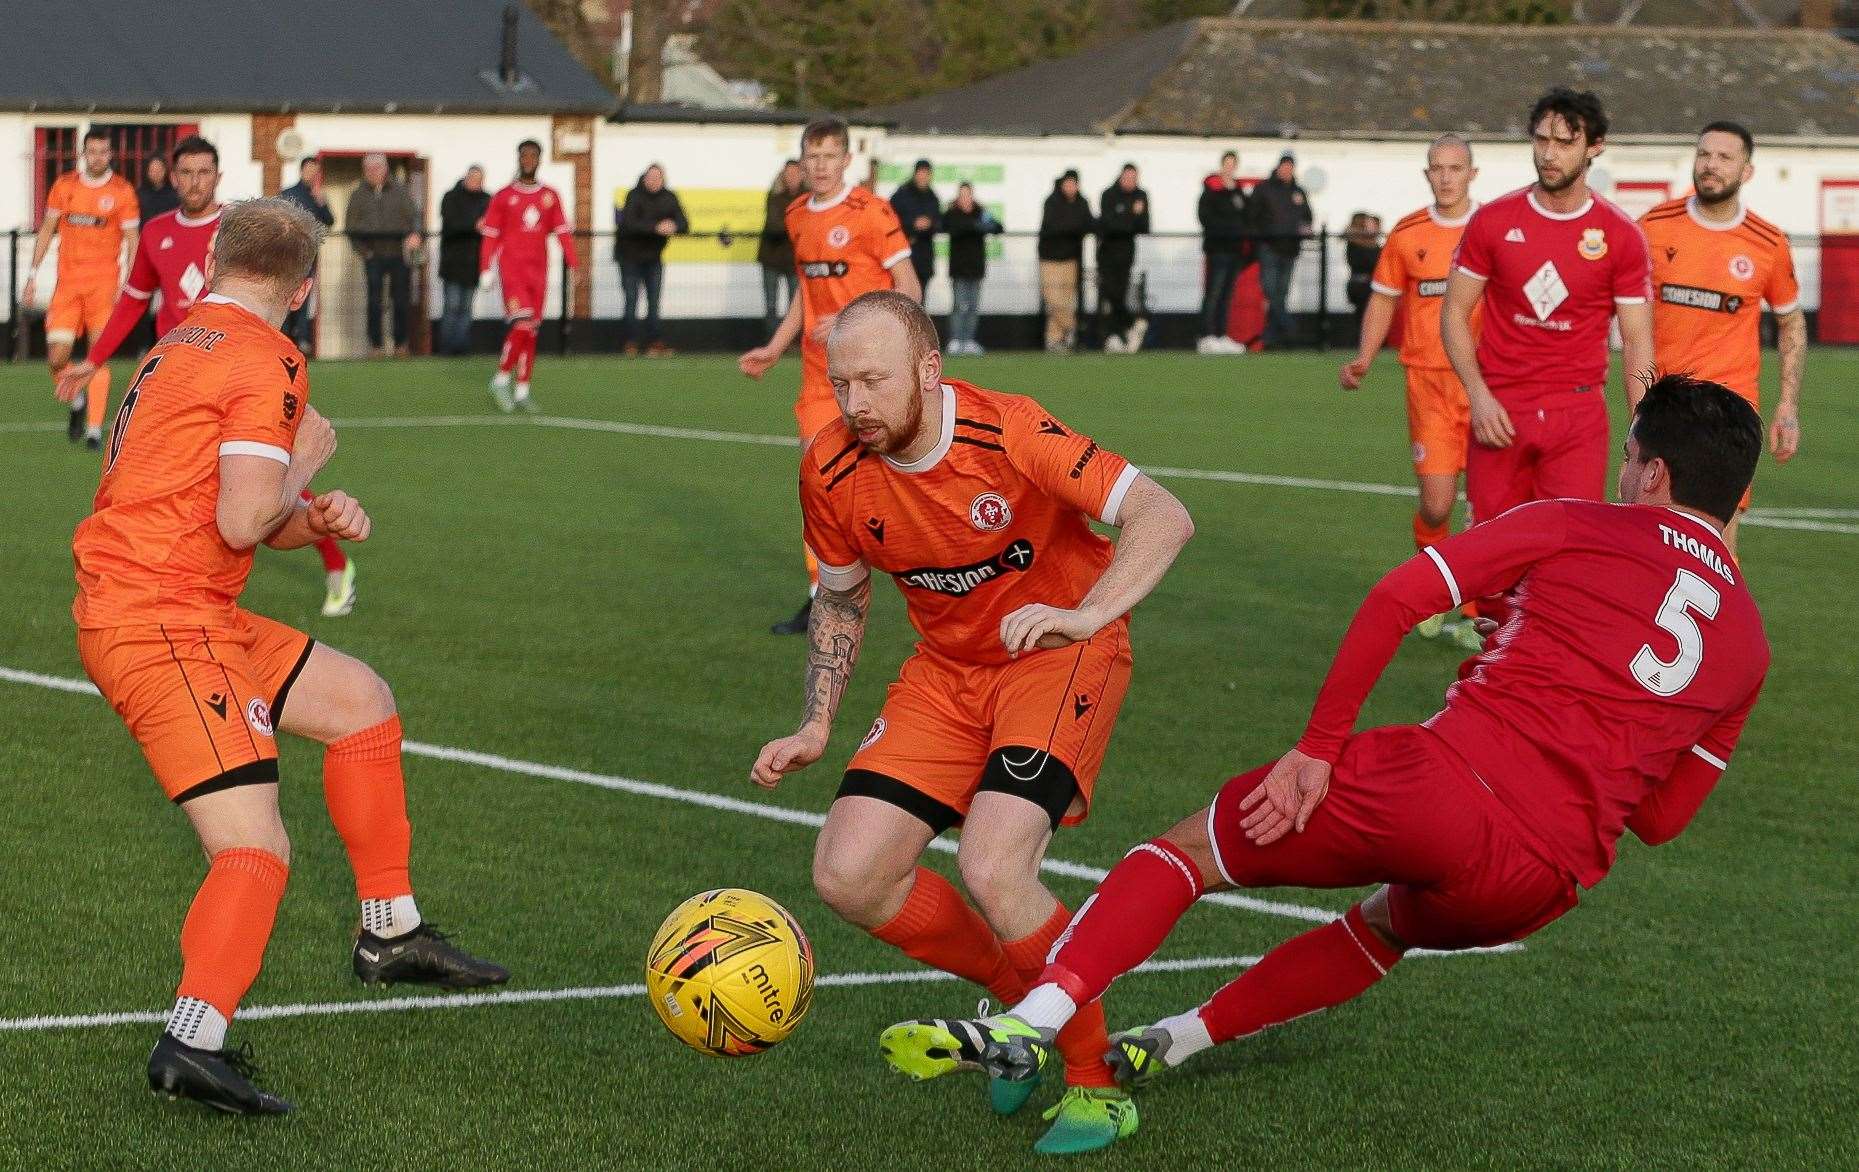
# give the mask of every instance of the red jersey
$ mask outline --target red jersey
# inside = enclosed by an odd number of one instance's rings
[[[1447,694],[1445,708],[1425,723],[1459,754],[1557,865],[1586,887],[1604,877],[1629,818],[1684,763],[1724,770],[1764,679],[1771,655],[1758,610],[1715,526],[1676,509],[1567,500],[1528,503],[1426,550],[1382,580],[1356,618],[1323,687],[1300,749],[1332,762],[1370,689],[1412,623],[1473,598],[1511,591],[1512,617]]]
[[[966,665],[991,666],[1009,662],[999,629],[1006,615],[1028,603],[1074,608],[1101,576],[1115,552],[1110,542],[1089,528],[1093,518],[1113,525],[1137,469],[1056,420],[1032,400],[949,380],[943,386],[941,441],[930,452],[908,466],[866,451],[841,419],[820,431],[803,456],[800,487],[807,543],[819,559],[821,582],[832,589],[850,588],[874,568],[893,576],[924,649]]]
[[[205,264],[223,209],[217,206],[199,219],[190,219],[177,209],[152,218],[144,226],[123,295],[146,302],[159,290],[163,299],[156,321],[157,336],[164,335],[180,323],[207,289]]]
[[[553,235],[560,243],[566,265],[572,268],[576,265],[571,228],[566,219],[560,194],[545,184],[516,181],[495,194],[479,228],[482,237],[480,271],[488,268],[494,259],[503,275],[530,276],[547,273],[548,239]]]
[[[1608,333],[1616,304],[1642,304],[1650,298],[1650,257],[1640,227],[1620,208],[1597,195],[1571,213],[1551,213],[1540,207],[1531,186],[1479,207],[1466,227],[1453,263],[1460,271],[1486,282],[1483,297],[1483,327],[1477,351],[1478,366],[1491,390],[1506,407],[1562,406],[1588,389],[1604,387],[1608,364]]]

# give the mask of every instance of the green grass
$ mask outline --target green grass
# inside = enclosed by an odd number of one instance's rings
[[[1616,875],[1517,955],[1412,961],[1363,1001],[1218,1052],[1142,1098],[1142,1132],[1089,1167],[1855,1166],[1859,1150],[1852,896],[1859,884],[1853,624],[1837,592],[1859,558],[1859,534],[1750,528],[1743,556],[1776,652],[1770,682],[1730,774],[1691,832],[1659,851],[1626,843]],[[246,603],[369,660],[395,687],[410,738],[748,798],[748,763],[798,715],[801,643],[764,634],[800,597],[793,449],[515,425],[349,428],[323,483],[352,490],[372,508],[376,534],[358,553],[362,601],[350,619],[315,618],[321,571],[310,552],[261,555]],[[992,1120],[972,1082],[903,1083],[876,1059],[876,1032],[901,1017],[966,1010],[972,993],[947,983],[821,989],[812,1017],[789,1043],[752,1061],[713,1061],[677,1046],[637,998],[234,1023],[299,1112],[284,1121],[237,1122],[150,1100],[141,1069],[155,1026],[0,1033],[0,1165],[514,1166],[955,1168],[1024,1166],[1038,1119]],[[1101,866],[1202,803],[1222,777],[1280,753],[1295,736],[1335,642],[1365,588],[1410,550],[1405,498],[1174,479],[1199,534],[1135,621],[1136,675],[1088,824],[1055,839],[1054,856]],[[676,901],[709,885],[749,885],[784,901],[811,931],[824,972],[897,971],[912,964],[834,919],[809,889],[806,827],[416,757],[407,761],[421,907],[536,990],[637,981],[648,936]],[[178,973],[177,930],[203,866],[185,819],[165,805],[128,734],[98,699],[0,682],[0,779],[10,799],[0,903],[0,1017],[165,1008]],[[1359,396],[1334,391],[1332,359],[1299,355],[1217,360],[1162,355],[1129,359],[994,357],[957,368],[983,384],[1026,393],[1140,463],[1402,484],[1408,475],[1398,367],[1383,364]],[[97,462],[55,434],[0,429],[1,666],[75,678],[69,534],[88,508]],[[285,738],[283,800],[295,843],[293,873],[254,1004],[361,1000],[346,963],[354,906],[343,854],[321,807],[318,751]],[[721,360],[545,360],[536,392],[555,415],[785,435],[794,366],[752,385]],[[1859,467],[1859,427],[1831,392],[1859,375],[1850,353],[1812,355],[1804,455],[1760,474],[1758,506],[1849,507]],[[318,364],[313,401],[336,419],[481,413],[483,363]],[[818,812],[911,641],[894,590],[885,586],[829,758],[770,799]],[[1252,955],[1302,928],[1294,921],[1206,906],[1188,915],[1163,957]],[[1457,657],[1417,641],[1391,667],[1364,720],[1414,720],[1433,712]],[[1131,976],[1109,998],[1114,1023],[1141,1022],[1199,1001],[1225,973]],[[0,367],[0,425],[57,419],[40,367]],[[1283,898],[1341,910],[1348,893],[1284,893]]]

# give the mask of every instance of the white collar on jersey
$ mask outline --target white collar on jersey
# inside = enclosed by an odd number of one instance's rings
[[[190,218],[177,209],[174,213],[176,224],[187,227],[197,227],[216,222],[221,216],[223,209],[223,205],[216,205],[210,214],[196,219]]]
[[[1712,520],[1700,514],[1672,506],[1662,506],[1666,511],[1704,527],[1714,536],[1721,540],[1723,535],[1722,527]]]
[[[1747,209],[1739,200],[1736,214],[1731,220],[1722,222],[1713,221],[1704,217],[1699,213],[1696,195],[1694,194],[1686,199],[1685,207],[1692,221],[1702,228],[1714,231],[1729,231],[1740,227],[1746,219]]]
[[[243,302],[220,293],[213,292],[200,299],[200,304],[220,304],[231,305],[242,309],[257,316],[263,317],[257,310]]]
[[[838,193],[822,203],[810,195],[807,205],[807,210],[815,212],[821,212],[829,210],[844,201],[849,195],[853,186],[849,183],[844,185]]]
[[[80,167],[76,172],[79,180],[84,186],[92,188],[100,188],[110,183],[114,176],[113,169],[107,169],[102,176],[94,180]]]
[[[894,470],[907,474],[917,474],[930,470],[948,453],[953,444],[956,412],[955,392],[952,386],[946,382],[941,385],[942,393],[942,409],[941,434],[937,444],[928,452],[916,460],[906,463],[897,461],[887,454],[883,458]]]
[[[1438,226],[1446,228],[1460,228],[1467,224],[1480,205],[1477,201],[1472,201],[1465,214],[1460,217],[1449,220],[1442,217],[1436,204],[1428,204],[1427,211],[1430,219]]]
[[[1589,212],[1594,207],[1594,198],[1591,193],[1587,200],[1576,210],[1564,213],[1552,212],[1546,209],[1537,201],[1533,187],[1526,192],[1526,198],[1532,209],[1545,218],[1558,221],[1567,221],[1577,219]]]

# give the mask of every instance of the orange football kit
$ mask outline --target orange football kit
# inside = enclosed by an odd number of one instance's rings
[[[1406,371],[1408,415],[1414,466],[1417,474],[1458,476],[1464,469],[1470,434],[1469,400],[1446,354],[1441,337],[1441,312],[1453,256],[1471,212],[1454,221],[1442,220],[1430,205],[1403,218],[1390,232],[1372,276],[1372,290],[1399,299],[1404,318],[1399,358]],[[1478,317],[1474,310],[1473,331],[1477,333]]]
[[[133,187],[113,171],[95,182],[76,170],[60,176],[47,195],[46,209],[59,215],[57,280],[46,318],[46,334],[49,342],[73,343],[80,334],[98,335],[111,316],[121,282],[124,233],[139,226],[139,205]]]

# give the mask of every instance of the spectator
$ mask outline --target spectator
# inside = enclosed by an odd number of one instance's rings
[[[318,158],[310,157],[301,161],[298,182],[280,192],[280,197],[301,206],[326,228],[334,227],[334,216],[329,207],[323,185],[321,163]],[[310,354],[314,295],[287,315],[282,331],[306,354]]]
[[[936,233],[940,230],[941,205],[931,185],[934,171],[929,160],[921,159],[916,162],[910,182],[899,186],[890,198],[890,202],[910,242],[912,265],[927,298],[928,283],[935,270],[934,241]]]
[[[947,354],[979,356],[985,352],[977,341],[980,287],[986,272],[986,236],[1003,232],[1003,225],[975,200],[972,185],[964,181],[959,187],[955,198],[943,214],[942,221],[949,238],[949,270],[953,291],[953,310],[950,322],[950,337]]]
[[[161,154],[151,154],[145,163],[144,178],[136,190],[141,220],[144,225],[154,217],[179,207],[180,199],[169,177],[169,163]]]
[[[1229,150],[1221,156],[1219,172],[1205,179],[1197,210],[1203,236],[1204,284],[1199,338],[1196,348],[1199,353],[1244,353],[1244,346],[1229,336],[1228,325],[1233,289],[1245,266],[1248,249],[1248,200],[1237,179],[1238,155]]]
[[[440,353],[463,356],[471,351],[470,335],[475,297],[480,281],[479,263],[481,246],[480,223],[489,208],[492,196],[485,189],[483,167],[473,164],[440,202],[441,232],[439,274],[444,289],[440,339]]]
[[[1045,347],[1048,352],[1069,352],[1075,341],[1076,315],[1084,238],[1094,233],[1097,226],[1087,201],[1080,195],[1078,171],[1069,168],[1056,182],[1044,205],[1037,246],[1042,296],[1046,314]]]
[[[1295,329],[1287,305],[1290,283],[1305,239],[1313,235],[1312,212],[1306,191],[1295,181],[1295,157],[1288,151],[1281,156],[1270,177],[1255,187],[1248,202],[1254,214],[1253,226],[1259,238],[1260,281],[1268,309],[1263,339],[1266,346],[1283,346],[1292,339]]]
[[[1353,308],[1356,334],[1360,333],[1362,316],[1371,294],[1371,278],[1380,255],[1382,238],[1382,224],[1379,217],[1367,212],[1355,212],[1344,234],[1346,262],[1350,273],[1346,288],[1346,295]]]
[[[663,168],[657,163],[649,165],[616,214],[615,255],[619,265],[625,301],[621,331],[625,354],[634,355],[640,352],[634,334],[638,298],[643,289],[647,305],[645,328],[646,354],[657,357],[672,353],[661,339],[660,302],[664,268],[662,254],[671,235],[689,233],[689,223],[678,197],[666,186]]]
[[[799,160],[788,159],[769,190],[757,257],[762,272],[765,312],[765,336],[771,336],[787,312],[788,304],[798,291],[794,249],[787,232],[785,219],[787,207],[806,192]]]
[[[1099,239],[1096,255],[1100,318],[1107,318],[1103,348],[1110,353],[1134,352],[1140,348],[1147,323],[1137,321],[1129,306],[1130,279],[1135,257],[1136,237],[1151,231],[1147,193],[1138,184],[1138,170],[1133,163],[1125,163],[1116,182],[1102,193],[1100,202]]]
[[[408,330],[410,311],[410,271],[407,257],[421,244],[417,209],[405,186],[391,179],[384,154],[374,152],[363,157],[363,182],[353,191],[347,206],[344,226],[352,247],[364,262],[366,289],[367,335],[371,351],[376,357],[385,353],[382,320],[383,289],[392,299],[392,332],[395,355],[405,356],[408,351]]]

